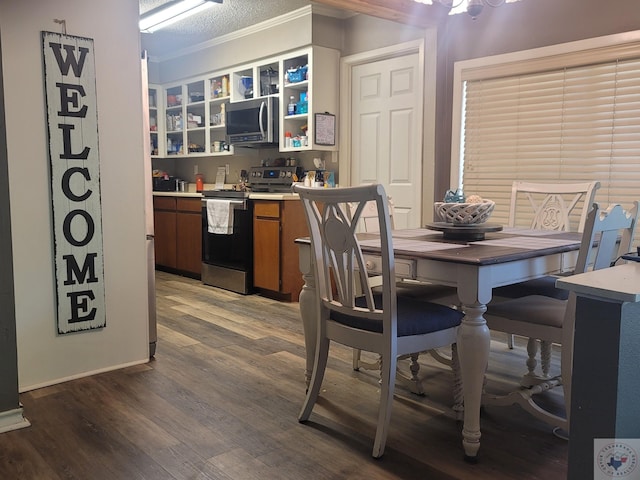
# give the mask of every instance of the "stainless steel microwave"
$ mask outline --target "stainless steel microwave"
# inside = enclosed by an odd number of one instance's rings
[[[262,97],[264,98],[253,99],[236,102],[227,103],[225,108],[226,116],[226,136],[228,144],[239,146],[255,146],[279,143],[279,105],[277,97]]]

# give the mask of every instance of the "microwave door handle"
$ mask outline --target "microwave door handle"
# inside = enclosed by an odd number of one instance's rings
[[[265,137],[265,128],[263,122],[264,114],[264,110],[266,106],[265,102],[263,100],[261,103],[259,114],[260,119],[259,122],[261,134],[264,139]]]

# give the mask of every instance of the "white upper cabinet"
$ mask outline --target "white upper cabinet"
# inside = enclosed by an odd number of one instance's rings
[[[148,89],[148,105],[150,147],[151,157],[158,157],[160,152],[164,152],[164,144],[161,137],[159,139],[159,131],[163,130],[161,125],[162,119],[162,114],[158,112],[162,112],[165,111],[159,106],[161,88],[158,86],[149,84]]]
[[[216,72],[182,82],[149,88],[149,100],[152,152],[154,156],[206,156],[229,155],[233,153],[233,147],[225,145],[225,103],[272,96],[279,98],[279,149],[283,152],[314,150],[337,150],[337,126],[335,120],[339,103],[339,51],[322,47],[311,46],[229,69],[228,71]]]
[[[337,150],[337,140],[336,117],[339,101],[339,51],[321,47],[309,47],[286,55],[282,60],[280,80],[281,87],[281,101],[280,150],[285,152],[307,150]]]

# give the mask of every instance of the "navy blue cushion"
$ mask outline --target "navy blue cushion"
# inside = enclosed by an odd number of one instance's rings
[[[397,297],[397,333],[398,337],[424,334],[447,329],[460,325],[463,313],[443,305],[421,301],[411,298]],[[374,332],[382,333],[383,329],[382,322],[353,316],[332,311],[329,316],[334,321],[351,327]],[[377,309],[382,307],[382,295],[376,294],[374,300]],[[356,300],[356,306],[361,307],[366,307],[366,300],[362,297]]]
[[[493,295],[496,296],[511,298],[519,298],[531,295],[537,295],[554,298],[562,300],[567,300],[569,295],[569,291],[555,287],[555,283],[558,277],[550,276],[546,276],[539,278],[497,288],[493,290]]]

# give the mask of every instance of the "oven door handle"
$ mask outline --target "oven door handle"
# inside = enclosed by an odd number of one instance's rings
[[[232,200],[230,203],[230,205],[234,207],[236,209],[242,210],[246,210],[247,208],[247,201],[245,200]]]
[[[241,200],[231,200],[229,203],[231,207],[237,210],[246,210],[247,208],[247,201],[248,200],[245,199]],[[203,199],[202,202],[203,208],[207,209],[206,208],[206,201],[213,198],[209,198],[207,199]],[[226,200],[226,199],[217,197],[217,199],[221,199]]]

